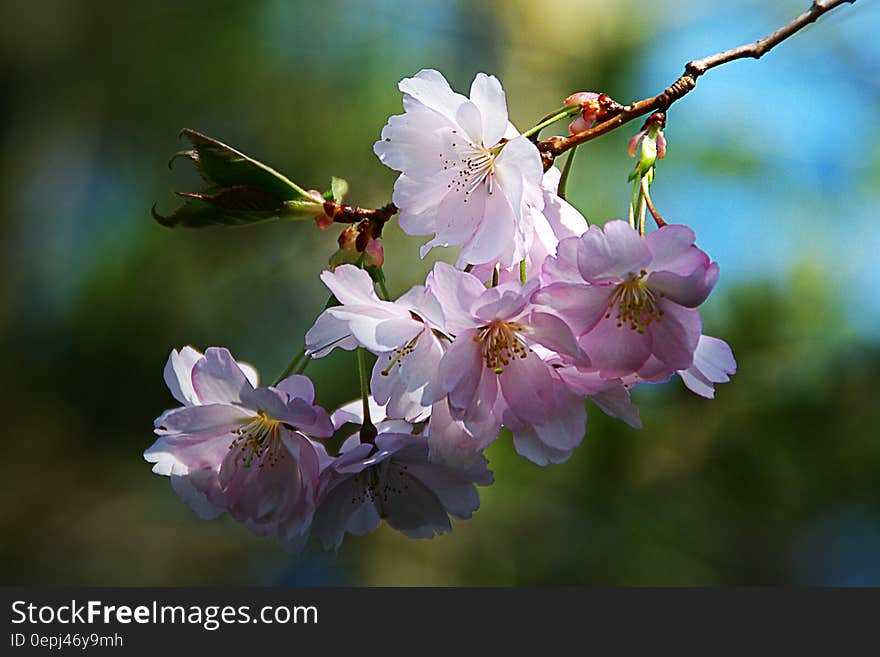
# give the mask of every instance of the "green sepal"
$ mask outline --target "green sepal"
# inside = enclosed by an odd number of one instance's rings
[[[341,203],[348,191],[349,187],[347,180],[335,176],[331,178],[331,197],[334,202]]]

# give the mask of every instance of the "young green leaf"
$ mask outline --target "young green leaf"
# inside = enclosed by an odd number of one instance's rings
[[[153,206],[152,215],[160,224],[170,227],[179,226],[194,228],[217,226],[243,225],[278,218],[310,218],[323,211],[322,202],[270,167],[212,138],[192,130],[186,129],[181,132],[191,143],[194,149],[180,151],[172,157],[169,166],[180,156],[194,161],[201,176],[210,186],[199,192],[177,192],[178,195],[187,199],[186,203],[168,216],[160,215]]]

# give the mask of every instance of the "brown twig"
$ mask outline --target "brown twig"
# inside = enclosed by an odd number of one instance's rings
[[[392,216],[398,212],[398,208],[393,204],[390,203],[380,208],[363,208],[340,204],[332,201],[325,201],[323,207],[325,214],[335,222],[340,223],[356,223],[365,220],[369,220],[375,224],[381,225],[388,221]]]
[[[695,88],[697,79],[711,69],[734,60],[745,58],[758,59],[774,47],[817,19],[824,14],[842,4],[852,4],[857,0],[814,0],[810,8],[786,25],[764,38],[751,43],[688,62],[682,75],[666,89],[656,96],[638,101],[626,106],[622,106],[619,112],[588,129],[568,137],[553,137],[538,143],[538,147],[541,152],[545,168],[549,168],[555,158],[573,147],[601,136],[643,115],[656,110],[664,110]]]

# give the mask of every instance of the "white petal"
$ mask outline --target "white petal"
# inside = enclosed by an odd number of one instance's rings
[[[468,100],[463,96],[453,91],[444,76],[436,70],[430,69],[423,69],[411,78],[404,78],[398,85],[399,90],[405,94],[404,105],[408,112],[413,105],[412,100],[425,106],[454,122],[458,107]]]
[[[186,346],[179,351],[173,349],[166,363],[164,371],[164,379],[174,398],[183,404],[187,405],[198,404],[199,400],[192,386],[192,369],[196,362],[202,357],[202,353],[189,346]]]
[[[471,85],[470,94],[470,100],[479,108],[482,119],[482,137],[486,146],[491,147],[497,143],[505,133],[508,123],[508,113],[505,93],[499,81],[495,76],[491,76],[484,73],[478,73]]]

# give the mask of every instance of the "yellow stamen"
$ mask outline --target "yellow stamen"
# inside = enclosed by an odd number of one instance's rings
[[[523,359],[527,357],[529,350],[521,336],[527,328],[518,322],[495,321],[479,329],[473,339],[483,345],[481,352],[487,367],[497,374],[501,374],[505,366],[509,365],[511,361],[517,358]]]
[[[649,288],[645,280],[648,271],[642,269],[638,275],[630,274],[628,278],[617,286],[611,298],[605,318],[609,320],[616,305],[617,309],[616,320],[618,328],[625,326],[640,333],[644,333],[648,326],[654,321],[660,321],[665,313],[659,306],[658,299],[664,297],[662,293],[658,294]]]
[[[239,463],[243,459],[243,467],[250,467],[255,458],[261,468],[265,465],[273,466],[280,460],[285,459],[285,450],[281,449],[280,428],[282,421],[271,418],[262,410],[234,432],[237,436],[229,446],[229,450],[238,450],[235,463]]]

